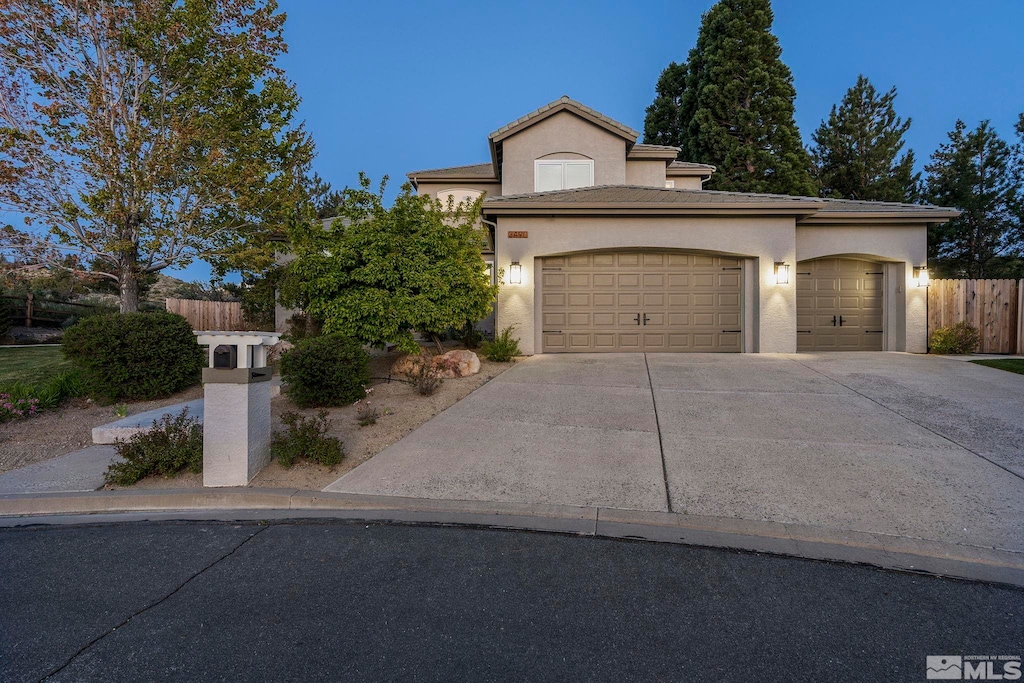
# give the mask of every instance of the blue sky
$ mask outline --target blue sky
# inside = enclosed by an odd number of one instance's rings
[[[391,195],[410,170],[488,161],[487,137],[491,131],[564,93],[640,131],[659,73],[671,61],[683,61],[694,43],[702,14],[713,0],[675,0],[671,2],[499,2],[469,1],[396,3],[313,0],[278,0],[288,16],[285,33],[290,52],[280,60],[303,100],[300,114],[317,143],[316,171],[336,188],[354,184],[361,169],[375,180],[386,174],[392,177]],[[796,116],[804,142],[862,72],[880,89],[898,86],[897,112],[914,120],[907,139],[921,167],[960,117],[971,127],[987,117],[1004,138],[1012,138],[1014,121],[1024,108],[1024,1],[1004,0],[970,3],[941,0],[863,0],[830,3],[823,0],[775,0],[775,30],[783,49],[783,59],[793,72],[797,93]],[[203,263],[174,274],[190,281],[209,277]]]

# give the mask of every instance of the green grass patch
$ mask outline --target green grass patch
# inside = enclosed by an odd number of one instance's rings
[[[41,384],[64,372],[72,369],[72,363],[65,359],[59,346],[0,348],[0,386],[17,382],[33,385]]]
[[[1019,374],[1024,374],[1024,359],[1016,358],[1009,358],[1007,359],[990,359],[974,360],[969,362]]]

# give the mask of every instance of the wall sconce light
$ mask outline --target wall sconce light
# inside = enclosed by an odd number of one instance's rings
[[[509,283],[513,285],[518,285],[522,283],[522,267],[518,261],[514,261],[510,264],[509,279]]]
[[[927,287],[929,284],[929,274],[927,266],[921,267],[913,267],[913,277],[919,287]]]
[[[790,266],[784,262],[775,262],[774,265],[775,283],[779,285],[789,284],[790,276]]]

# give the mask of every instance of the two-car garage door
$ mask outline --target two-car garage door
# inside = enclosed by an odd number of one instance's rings
[[[742,263],[739,259],[700,254],[668,252],[630,251],[615,253],[577,254],[546,258],[541,262],[542,352],[741,352],[742,288]]]

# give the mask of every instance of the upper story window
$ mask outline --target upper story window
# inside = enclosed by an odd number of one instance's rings
[[[546,159],[535,161],[535,191],[539,192],[591,186],[594,184],[594,160],[552,160]]]

